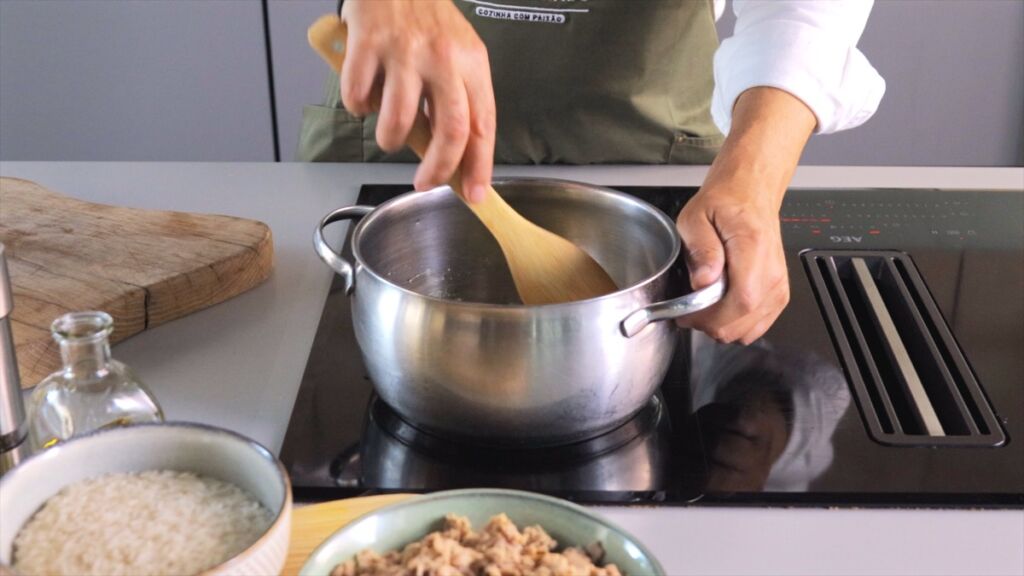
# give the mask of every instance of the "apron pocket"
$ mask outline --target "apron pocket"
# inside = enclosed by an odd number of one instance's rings
[[[343,109],[323,106],[308,105],[303,107],[303,119],[296,158],[297,161],[318,162],[363,162],[363,120]]]
[[[702,137],[684,133],[676,133],[673,139],[669,154],[669,164],[692,164],[697,165],[701,164],[710,165],[719,151],[724,141],[724,136],[718,135]]]

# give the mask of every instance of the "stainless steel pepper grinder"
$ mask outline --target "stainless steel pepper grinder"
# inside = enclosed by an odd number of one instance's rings
[[[0,243],[0,476],[15,466],[28,455],[29,444],[26,440],[28,429],[15,352],[10,320],[13,304],[10,277],[7,269],[4,244]]]

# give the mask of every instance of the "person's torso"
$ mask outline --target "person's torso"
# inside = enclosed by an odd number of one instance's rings
[[[709,163],[723,140],[710,117],[710,100],[713,87],[712,62],[718,43],[711,0],[453,0],[487,45],[497,109],[496,162],[516,164],[537,163]],[[408,150],[397,156],[386,156],[374,143],[375,118],[355,119],[343,111],[308,109],[306,121],[320,124],[320,133],[305,125],[300,158],[310,160],[341,160],[340,153],[359,161],[411,159]],[[336,77],[326,99],[326,109],[341,109]],[[322,150],[318,159],[316,145],[332,140],[336,151]]]

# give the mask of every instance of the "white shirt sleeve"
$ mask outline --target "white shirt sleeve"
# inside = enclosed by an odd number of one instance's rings
[[[830,133],[859,126],[874,114],[885,91],[885,81],[856,47],[873,4],[873,0],[733,0],[733,9],[737,19],[733,36],[723,41],[714,57],[714,87],[711,110],[714,121],[724,134],[729,134],[733,106],[741,93],[755,86],[768,86],[787,91],[805,103],[817,117],[816,133]]]

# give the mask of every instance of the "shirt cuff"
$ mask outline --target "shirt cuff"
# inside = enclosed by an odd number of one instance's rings
[[[775,20],[759,23],[724,41],[714,56],[715,85],[711,107],[712,117],[723,134],[728,134],[731,125],[733,105],[741,93],[752,87],[765,86],[781,89],[797,97],[809,107],[817,119],[816,133],[830,133],[855,127],[867,121],[875,112],[885,91],[885,81],[856,47],[832,36],[826,30],[797,21]]]

